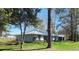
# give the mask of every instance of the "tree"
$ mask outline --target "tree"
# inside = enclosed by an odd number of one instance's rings
[[[38,19],[39,20],[40,20],[36,26],[36,28],[44,31],[45,29],[44,25],[42,20]]]
[[[47,48],[51,48],[51,8],[48,8],[48,41],[47,39],[48,44]]]
[[[39,11],[40,13],[40,9],[30,8],[16,8],[18,9],[14,8],[13,7],[12,12],[9,22],[10,20],[10,24],[14,25],[18,27],[19,27],[19,28],[21,32],[20,46],[20,50],[22,50],[23,41],[25,36],[26,27],[29,26],[35,26],[36,27],[39,21],[38,19],[37,21],[37,15]]]
[[[78,16],[79,12],[78,9],[72,8],[68,9],[57,9],[56,12],[57,12],[61,15],[59,15],[61,23],[62,24],[57,25],[60,26],[63,28],[64,28],[66,35],[68,32],[69,38],[70,40],[74,41],[74,42],[78,40],[77,37],[78,34],[77,31],[78,22],[77,24],[78,20]]]
[[[3,8],[1,8],[0,11],[0,36],[2,36],[2,32],[5,31],[3,32],[9,31],[7,27],[8,25],[8,21],[6,17],[7,17],[5,13],[5,9]]]

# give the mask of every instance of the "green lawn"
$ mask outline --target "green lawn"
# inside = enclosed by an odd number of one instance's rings
[[[52,44],[53,48],[57,50],[72,50],[70,51],[75,50],[79,50],[79,42],[75,42],[68,41],[64,42],[54,42],[54,44]]]
[[[45,51],[43,50],[50,51],[50,50],[54,51],[52,50],[57,51],[73,51],[71,50],[75,51],[73,50],[79,50],[79,42],[75,42],[68,41],[64,42],[52,42],[52,47],[49,49],[45,48],[47,47],[47,43],[45,42],[38,42],[28,43],[24,43],[23,46],[23,50],[29,51],[27,50],[32,51],[40,50],[43,51],[41,50]],[[19,44],[17,45],[12,45],[10,44],[16,42],[11,40],[6,41],[8,40],[3,41],[5,40],[0,40],[0,51],[4,51],[6,50],[10,51],[8,50],[12,51],[19,50],[20,46]],[[8,46],[7,44],[8,42]],[[1,43],[2,43],[2,44],[1,45]]]

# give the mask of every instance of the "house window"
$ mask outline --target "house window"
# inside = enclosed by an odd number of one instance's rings
[[[33,37],[33,41],[35,41],[36,37]]]

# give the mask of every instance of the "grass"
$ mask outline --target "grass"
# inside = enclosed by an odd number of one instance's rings
[[[75,50],[79,50],[79,42],[65,41],[67,42],[54,42],[54,44],[52,44],[54,49],[59,50],[72,50],[70,51]]]
[[[0,40],[0,51],[5,51],[6,50],[11,51],[20,50],[20,44],[14,45],[16,44],[12,44],[17,42],[14,40]],[[45,41],[45,43],[43,42],[33,42],[31,43],[23,43],[23,50],[38,50],[46,48],[47,44]]]
[[[50,50],[54,51],[52,50],[57,51],[72,51],[76,50],[74,51],[79,50],[79,42],[66,41],[64,42],[52,42],[52,47],[50,49],[46,49],[47,45],[47,43],[45,42],[39,42],[25,43],[23,45],[23,50],[29,51],[28,50],[32,51],[36,50],[40,50],[43,51],[41,50],[45,51],[43,50],[50,51]],[[15,44],[9,45],[5,44],[6,43],[11,44],[12,43],[16,43],[16,41],[12,40],[0,40],[0,51],[6,51],[4,50],[11,51],[19,50],[20,46],[19,44],[17,45],[13,45]],[[1,44],[2,42],[3,44]]]
[[[0,39],[0,51],[5,50],[14,50],[18,48],[19,46],[15,44],[17,43],[16,40],[12,40],[8,39],[4,40],[6,39]]]
[[[26,50],[36,50],[45,49],[47,47],[47,43],[45,42],[46,43],[42,42],[35,42],[31,43],[24,43],[23,45],[23,49]]]

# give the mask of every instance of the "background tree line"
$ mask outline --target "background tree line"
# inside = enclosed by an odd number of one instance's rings
[[[60,34],[65,34],[66,35],[68,40],[75,41],[73,42],[79,41],[78,37],[79,39],[78,28],[79,30],[78,24],[79,26],[79,9],[77,8],[64,8],[60,9],[56,9],[57,16],[58,14],[60,18],[59,20],[61,23],[56,26],[59,27],[59,26],[63,29],[59,30],[59,34],[62,33]]]

